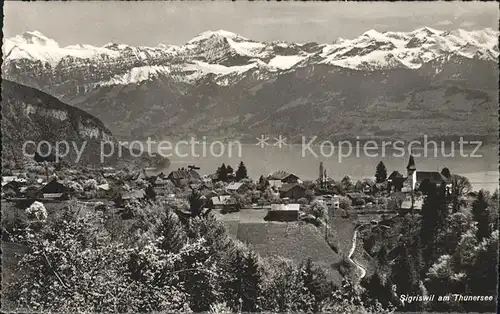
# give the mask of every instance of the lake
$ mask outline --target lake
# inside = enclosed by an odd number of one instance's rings
[[[388,176],[394,169],[405,175],[409,154],[402,155],[400,151],[387,149],[383,156],[381,152],[374,154],[372,150],[368,155],[364,154],[362,148],[359,154],[354,153],[350,156],[339,158],[339,153],[331,154],[326,149],[322,155],[319,146],[313,147],[312,151],[304,150],[302,145],[288,145],[281,148],[274,146],[261,147],[251,144],[242,144],[240,148],[232,147],[232,152],[227,148],[222,155],[220,150],[214,154],[200,146],[179,148],[175,155],[168,157],[171,161],[171,166],[160,170],[167,173],[178,168],[193,165],[200,167],[199,174],[213,174],[221,164],[231,165],[236,170],[239,163],[243,161],[251,178],[256,179],[261,175],[265,176],[277,170],[283,170],[294,173],[304,180],[316,180],[319,175],[319,165],[321,161],[329,176],[336,180],[340,180],[345,175],[349,175],[354,180],[374,177],[376,165],[382,160],[387,168]],[[482,147],[473,155],[479,157],[469,157],[474,150],[473,148],[464,148],[460,154],[459,150],[454,151],[452,156],[447,157],[442,154],[440,148],[436,151],[430,150],[424,154],[424,150],[413,149],[417,171],[439,171],[446,166],[452,173],[466,176],[473,185],[474,190],[483,189],[494,191],[498,186],[498,148],[492,145]],[[448,147],[444,153],[451,155],[451,151]],[[152,151],[158,151],[153,146]]]

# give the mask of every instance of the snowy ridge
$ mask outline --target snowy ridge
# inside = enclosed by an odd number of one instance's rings
[[[46,71],[54,71],[60,66],[70,68],[74,65],[92,65],[107,74],[93,84],[100,85],[134,84],[163,76],[192,84],[210,74],[215,76],[217,84],[225,85],[237,82],[239,77],[247,72],[256,70],[274,75],[300,67],[317,64],[327,65],[365,71],[400,68],[417,69],[427,62],[452,55],[473,59],[497,61],[499,53],[497,40],[499,32],[490,28],[474,31],[460,29],[453,31],[442,31],[426,27],[409,32],[379,32],[372,29],[353,39],[339,39],[333,44],[297,44],[278,41],[268,42],[258,42],[224,30],[203,32],[183,45],[178,46],[161,44],[156,47],[135,47],[123,44],[110,43],[100,47],[81,44],[62,47],[55,41],[36,31],[5,39],[3,47],[4,59],[3,68],[19,67],[18,62],[30,62]]]

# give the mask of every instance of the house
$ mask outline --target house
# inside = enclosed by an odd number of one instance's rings
[[[221,209],[221,213],[224,213],[237,211],[241,208],[240,207],[236,199],[233,197],[229,195],[224,195],[220,196],[215,196],[213,197],[207,202],[208,208],[213,209]]]
[[[232,198],[232,196],[228,195],[222,195],[220,196],[215,196],[210,199],[210,205],[212,208],[221,209],[222,209],[228,200]]]
[[[283,222],[298,221],[299,219],[299,214],[300,204],[271,204],[271,208],[268,212],[264,219],[264,220],[269,221],[279,221]]]
[[[201,177],[198,172],[197,172],[193,169],[180,168],[177,170],[173,171],[168,175],[167,179],[171,180],[173,182],[177,185],[180,185],[184,180],[185,182],[200,181]]]
[[[69,191],[67,187],[61,183],[55,178],[54,178],[44,186],[41,188],[41,192],[45,194],[62,193],[68,193]]]
[[[299,183],[299,177],[292,173],[290,173],[283,171],[279,170],[281,171],[277,171],[269,175],[268,178],[269,181],[274,180],[278,180],[282,182],[283,183],[288,183],[290,184],[295,183]]]
[[[353,206],[361,206],[365,205],[365,195],[361,193],[347,193],[346,196],[350,199]]]
[[[245,183],[237,182],[232,182],[226,187],[226,191],[231,192],[241,193],[245,193],[248,189],[247,185]]]
[[[280,197],[283,198],[295,199],[296,200],[305,197],[306,193],[306,189],[302,185],[290,183],[286,183],[279,189]]]
[[[405,179],[402,174],[398,171],[393,171],[389,176],[387,180],[387,191],[390,192],[399,192],[401,191],[403,187],[403,183]]]
[[[66,193],[43,193],[43,199],[46,200],[64,200],[68,199],[68,194]]]
[[[153,186],[156,188],[168,189],[172,189],[175,188],[175,184],[170,180],[166,179],[162,179],[161,177],[156,177],[156,179],[152,180]]]

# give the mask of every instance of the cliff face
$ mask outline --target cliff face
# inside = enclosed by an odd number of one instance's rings
[[[26,153],[30,154],[34,153],[35,148],[32,142],[37,144],[45,141],[51,145],[53,153],[58,142],[59,144],[59,152],[63,159],[71,163],[77,162],[85,164],[100,164],[101,143],[110,141],[114,143],[116,149],[118,144],[112,134],[100,120],[84,111],[66,104],[53,97],[35,89],[9,81],[2,80],[2,135],[3,159],[21,160]],[[130,160],[130,155],[126,153],[121,156],[113,156],[104,159],[106,164],[115,164],[121,161]],[[46,152],[48,144],[44,143],[41,147],[42,152]]]

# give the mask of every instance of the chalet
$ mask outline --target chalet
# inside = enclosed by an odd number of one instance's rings
[[[290,184],[299,182],[299,177],[292,173],[290,173],[283,171],[277,171],[268,176],[268,180],[270,181],[273,180],[278,180],[282,182],[283,183],[288,183]]]
[[[302,185],[290,183],[286,183],[279,189],[280,197],[283,198],[288,198],[297,200],[298,199],[305,197],[306,193],[306,189]]]
[[[154,188],[171,189],[175,188],[175,184],[170,180],[166,179],[162,179],[161,177],[156,177],[153,181],[152,179],[152,183],[154,187]]]
[[[365,195],[361,193],[347,193],[346,196],[350,199],[353,206],[360,206],[365,205]]]
[[[387,180],[387,188],[388,192],[399,192],[401,191],[403,187],[403,183],[405,179],[402,174],[398,171],[393,171],[389,176]]]
[[[45,194],[64,193],[68,193],[69,191],[67,187],[54,178],[44,186],[41,188],[41,192]]]
[[[220,209],[223,208],[227,201],[232,198],[231,195],[218,195],[220,196],[215,196],[210,199],[210,204],[212,208],[216,208]]]
[[[237,182],[232,182],[226,187],[226,191],[230,192],[243,193],[247,191],[248,189],[247,185],[245,183]]]
[[[68,193],[42,193],[44,201],[45,200],[65,200],[69,199],[69,197]]]
[[[299,214],[300,204],[286,204],[288,205],[280,204],[271,204],[271,208],[268,212],[264,220],[269,221],[280,221],[284,222],[297,221],[299,220]]]
[[[208,208],[212,209],[217,208],[217,209],[221,209],[221,213],[226,213],[238,211],[240,210],[240,206],[235,198],[229,195],[226,195],[222,196],[215,196],[210,199],[207,203]]]
[[[193,169],[178,168],[180,169],[173,171],[168,175],[167,179],[168,179],[175,183],[176,185],[180,185],[182,181],[190,182],[195,181],[200,181],[201,177],[198,172],[197,172]]]

